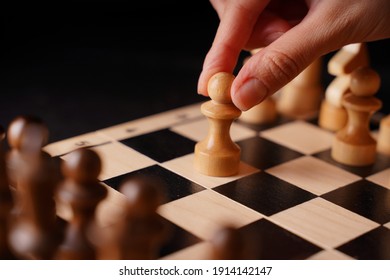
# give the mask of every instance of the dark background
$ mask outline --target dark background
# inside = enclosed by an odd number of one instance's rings
[[[0,84],[0,124],[6,127],[13,118],[20,114],[33,114],[39,116],[48,124],[50,131],[50,141],[55,141],[182,106],[206,100],[197,95],[196,87],[203,60],[212,42],[219,20],[210,3],[206,0],[174,1],[52,1],[56,4],[22,3],[0,4],[0,14],[2,22],[2,48],[0,64],[1,73]],[[382,77],[382,86],[377,96],[385,102],[381,112],[389,113],[390,70],[389,55],[389,40],[368,43],[372,67],[377,70]],[[324,70],[324,87],[332,79]],[[324,59],[329,59],[330,54]]]

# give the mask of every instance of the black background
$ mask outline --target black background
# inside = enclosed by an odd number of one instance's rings
[[[28,4],[22,3],[0,4],[0,12],[2,23],[2,47],[0,66],[1,71],[0,86],[0,123],[5,127],[18,114],[33,114],[42,118],[49,125],[51,141],[55,141],[185,105],[205,100],[197,94],[196,87],[204,57],[212,42],[219,20],[210,3],[206,0],[174,1],[83,1],[54,1],[50,4],[36,2]],[[382,77],[382,86],[377,96],[384,101],[382,113],[389,113],[390,70],[389,55],[389,40],[368,43],[372,65]],[[324,70],[323,77],[324,87],[332,78]]]

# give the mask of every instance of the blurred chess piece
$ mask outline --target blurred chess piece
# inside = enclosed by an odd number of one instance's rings
[[[7,155],[7,169],[10,180],[13,195],[15,203],[11,213],[12,218],[10,223],[9,242],[13,252],[21,259],[50,259],[61,239],[61,223],[57,220],[54,193],[60,178],[60,172],[55,160],[54,160],[46,153],[42,151],[42,147],[48,142],[48,128],[40,118],[33,116],[23,116],[16,117],[11,123],[8,128],[7,135],[10,150]]]
[[[17,209],[13,213],[13,218],[9,238],[12,249],[19,258],[24,259],[44,260],[51,259],[63,237],[64,222],[58,218],[56,214],[56,207],[54,199],[54,194],[59,183],[57,174],[57,170],[51,158],[48,154],[42,152],[34,155],[24,155],[23,160],[19,165],[20,169],[19,171],[17,192]]]
[[[388,115],[382,119],[380,123],[379,131],[377,141],[377,151],[380,153],[390,156],[390,115]]]
[[[348,121],[344,128],[338,131],[333,141],[331,156],[337,161],[344,164],[354,166],[363,166],[373,164],[375,161],[377,148],[375,139],[371,136],[369,128],[369,122],[373,113],[380,109],[382,105],[381,101],[373,96],[378,90],[380,86],[380,77],[375,71],[368,67],[360,67],[351,74],[350,92],[345,95],[341,104],[346,108],[348,115]]]
[[[295,78],[282,88],[277,103],[277,111],[282,115],[293,118],[305,118],[313,115],[318,112],[320,103],[323,95],[323,88],[321,82],[322,57],[320,57],[305,69]]]
[[[55,255],[55,259],[96,259],[96,249],[89,236],[95,234],[91,232],[95,227],[95,212],[98,205],[107,195],[107,189],[102,185],[98,179],[102,166],[101,160],[99,156],[95,151],[88,149],[79,149],[72,152],[62,166],[63,173],[65,178],[58,191],[58,200],[66,205],[70,205],[73,215],[66,229],[64,240],[59,247]]]
[[[325,99],[322,101],[320,111],[318,123],[321,127],[330,131],[337,131],[344,127],[347,121],[347,113],[345,109],[342,105],[343,96],[349,91],[351,72],[359,67],[368,65],[369,61],[367,49],[365,43],[357,43],[353,44],[347,45],[342,48],[329,60],[328,67],[328,72],[335,77],[325,90]]]
[[[3,149],[3,141],[5,137],[5,133],[4,128],[0,125],[0,259],[14,259],[15,257],[10,248],[8,240],[9,230],[9,222],[11,210],[13,207],[13,199],[9,188],[7,171],[6,170],[6,166],[5,157]]]
[[[47,144],[49,132],[47,126],[40,118],[33,116],[21,115],[12,120],[8,127],[7,134],[7,138],[10,149],[7,155],[7,166],[10,185],[15,188],[17,188],[18,175],[22,159],[24,155],[28,155],[40,153],[43,146]]]
[[[169,235],[169,228],[162,218],[157,212],[157,208],[165,201],[164,191],[165,187],[162,183],[149,177],[143,176],[131,176],[122,183],[119,190],[125,196],[127,200],[123,216],[107,231],[107,235],[105,243],[102,247],[100,255],[101,259],[144,260],[158,259],[161,247]]]
[[[275,121],[277,117],[276,104],[274,98],[270,96],[261,102],[250,109],[246,111],[242,112],[242,114],[239,120],[249,124],[260,125],[265,124],[269,124]]]
[[[237,229],[233,227],[229,226],[223,226],[215,232],[211,240],[211,254],[210,259],[217,260],[241,260],[246,258],[245,253],[246,250],[243,237]]]

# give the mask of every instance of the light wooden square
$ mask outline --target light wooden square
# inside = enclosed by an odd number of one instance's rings
[[[93,147],[92,150],[96,151],[100,157],[102,161],[102,170],[100,174],[99,179],[103,181],[104,180],[114,177],[136,170],[149,166],[156,164],[156,162],[142,154],[118,142],[115,142],[104,145]],[[62,157],[66,161],[69,155],[69,154]]]
[[[94,132],[90,132],[92,133],[88,133],[70,138],[50,144],[44,147],[43,150],[47,152],[52,156],[57,156],[66,154],[77,149],[87,147],[94,146],[110,142],[110,139],[101,134]]]
[[[384,225],[384,226],[390,229],[390,222]]]
[[[380,225],[346,209],[320,198],[316,198],[307,202],[281,212],[270,217],[271,220],[292,232],[314,243],[323,248],[334,248],[363,234],[379,226]]]
[[[190,232],[206,240],[210,240],[217,230],[221,227],[227,225],[238,227],[246,225],[263,217],[261,214],[253,210],[243,206],[234,201],[211,190],[205,190],[195,194],[170,202],[159,207],[158,212],[160,214],[169,220]]]
[[[338,188],[356,181],[360,179],[360,177],[321,160],[310,156],[305,156],[271,168],[266,170],[266,172],[299,187],[317,195],[321,195]]]
[[[304,154],[311,154],[325,150],[331,147],[334,135],[330,132],[323,130],[316,126],[306,122],[297,120],[277,127],[266,130],[260,133],[260,136]]]
[[[209,129],[209,125],[208,121],[206,117],[205,117],[196,121],[172,127],[171,130],[186,137],[191,139],[196,142],[198,142],[206,138]],[[247,139],[256,136],[257,134],[255,131],[238,124],[234,122],[231,126],[230,133],[231,139],[235,142]]]
[[[243,162],[240,162],[239,170],[238,174],[234,176],[224,177],[218,177],[208,176],[201,174],[194,169],[194,154],[190,154],[182,157],[171,160],[163,163],[162,166],[196,183],[197,183],[206,188],[213,188],[249,175],[259,171],[259,170]]]
[[[390,189],[390,168],[389,168],[377,173],[372,175],[366,178],[368,180],[374,183],[382,186],[386,188]]]

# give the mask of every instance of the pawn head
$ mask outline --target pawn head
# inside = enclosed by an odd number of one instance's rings
[[[211,99],[218,103],[227,104],[232,103],[231,94],[231,86],[235,77],[235,76],[229,73],[223,72],[219,72],[221,73],[217,73],[211,77],[208,83],[208,93]]]
[[[360,67],[352,72],[351,76],[350,89],[353,94],[359,96],[366,97],[375,95],[379,89],[381,81],[380,77],[378,73],[372,69],[368,67]]]
[[[163,185],[160,181],[154,180],[150,177],[142,176],[133,176],[126,179],[119,189],[122,194],[124,194],[127,200],[127,204],[128,214],[136,216],[145,216],[149,215],[154,214],[158,207],[163,203],[164,197],[162,189]]]
[[[42,120],[34,116],[18,116],[11,122],[8,128],[7,133],[7,139],[9,144],[12,148],[20,150],[24,152],[36,152],[40,151],[43,146],[47,144],[49,135],[47,126],[43,122]]]
[[[96,182],[101,171],[102,166],[100,157],[95,151],[88,149],[79,149],[74,151],[69,154],[65,161],[62,165],[62,171],[65,177],[75,181],[75,182],[82,183]]]

